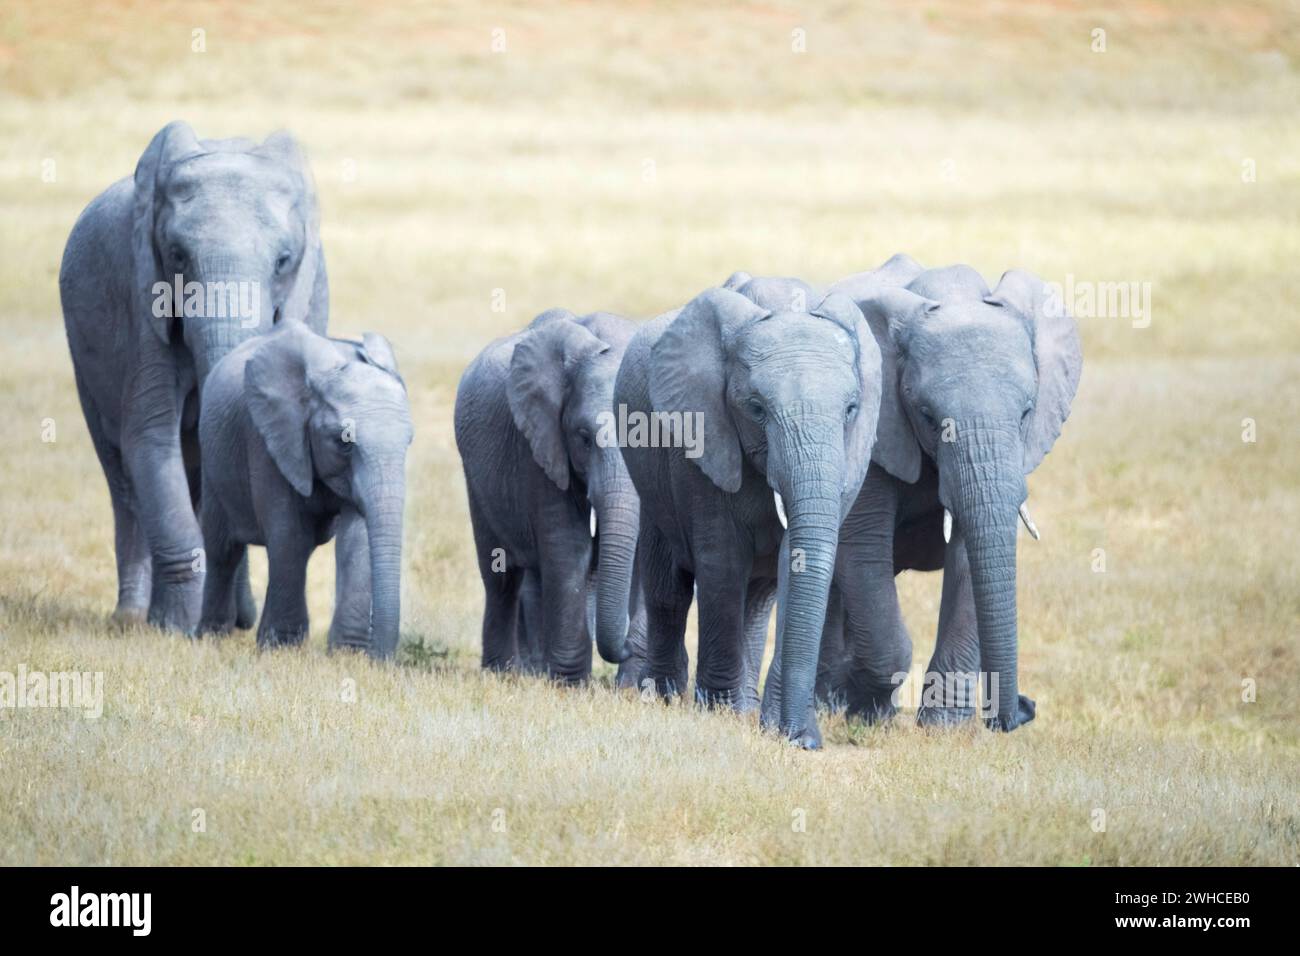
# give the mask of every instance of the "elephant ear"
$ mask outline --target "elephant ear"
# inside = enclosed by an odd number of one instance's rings
[[[881,385],[881,351],[859,307],[847,295],[831,291],[814,310],[813,314],[831,319],[849,332],[854,342],[861,392],[858,412],[847,437],[845,449],[845,478],[842,514],[846,514],[856,499],[869,466],[877,433],[882,400]]]
[[[314,179],[304,153],[295,137],[286,131],[279,131],[268,137],[254,152],[284,165],[295,173],[301,186],[295,207],[304,227],[303,252],[290,290],[281,309],[281,319],[308,323],[315,330],[323,333],[325,329],[323,310],[326,296],[326,281],[319,227],[319,213]]]
[[[1017,310],[1027,321],[1033,338],[1038,387],[1034,405],[1025,427],[1023,471],[1027,474],[1037,466],[1053,446],[1069,413],[1081,374],[1082,356],[1078,326],[1059,297],[1037,276],[1022,270],[1010,270],[1005,273],[992,293],[983,300],[988,304]]]
[[[537,317],[514,345],[508,378],[508,400],[514,422],[528,442],[535,460],[559,490],[568,490],[570,483],[570,464],[562,430],[561,418],[569,382],[576,369],[589,358],[607,350],[609,346],[576,322],[572,313],[551,310]]]
[[[384,336],[368,332],[363,334],[362,356],[366,362],[390,373],[400,379],[397,363],[391,344]]]
[[[166,281],[154,239],[157,203],[167,168],[180,159],[202,152],[202,147],[192,128],[184,121],[173,121],[156,134],[138,161],[134,176],[132,251],[137,315],[144,315],[161,341],[167,343],[170,339],[172,315],[155,316],[153,304],[153,286],[160,281]]]
[[[742,325],[771,314],[744,296],[729,290],[714,287],[698,295],[671,321],[651,350],[650,396],[653,409],[660,413],[703,414],[702,454],[693,461],[722,491],[738,492],[742,479],[742,448],[726,405],[726,364],[731,338]]]
[[[876,290],[858,303],[871,333],[879,349],[881,362],[881,403],[872,459],[890,474],[907,483],[915,483],[920,476],[921,448],[903,403],[901,388],[901,372],[907,339],[913,323],[923,316],[937,310],[941,304],[901,288],[886,287]]]
[[[332,346],[301,323],[292,321],[258,342],[244,369],[244,391],[251,419],[277,467],[296,492],[306,498],[311,494],[314,476],[308,428],[310,410],[308,376],[318,377],[346,363]]]

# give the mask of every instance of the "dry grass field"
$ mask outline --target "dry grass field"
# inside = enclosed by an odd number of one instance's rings
[[[1300,268],[1300,17],[1294,4],[1158,0],[1121,4],[869,0],[863,3],[479,3],[322,5],[14,0],[0,15],[0,669],[103,671],[104,715],[95,721],[69,710],[0,710],[0,864],[578,863],[723,864],[1300,864]],[[1014,265],[1055,280],[1151,282],[1151,320],[1083,319],[1083,384],[1061,440],[1030,481],[1041,543],[1020,539],[1021,688],[1039,702],[1039,720],[1014,734],[920,731],[907,713],[877,729],[826,718],[824,751],[799,753],[742,719],[615,695],[606,664],[582,691],[478,672],[480,595],[450,414],[458,373],[479,347],[551,305],[651,317],[740,269],[830,281],[903,250],[928,265],[967,261],[992,281]],[[393,339],[410,391],[417,436],[410,456],[401,667],[324,653],[334,582],[329,547],[310,566],[311,640],[298,651],[259,655],[248,633],[209,643],[106,627],[115,592],[109,499],[75,396],[55,283],[64,239],[85,202],[131,169],[155,130],[177,117],[208,137],[293,130],[311,153],[321,201],[336,331],[378,330]],[[939,577],[908,574],[901,583],[919,671],[933,647]]]

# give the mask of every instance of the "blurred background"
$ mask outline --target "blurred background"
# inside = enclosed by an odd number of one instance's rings
[[[31,660],[118,654],[102,625],[115,597],[109,500],[76,400],[55,284],[64,240],[81,208],[112,181],[129,174],[154,132],[178,118],[208,138],[292,130],[309,152],[319,190],[335,332],[380,331],[393,341],[410,390],[417,435],[410,459],[404,631],[457,675],[475,673],[481,597],[450,419],[456,380],[482,345],[554,306],[651,318],[741,269],[826,283],[905,251],[927,266],[968,262],[992,282],[1017,266],[1059,283],[1149,283],[1150,315],[1081,317],[1085,362],[1082,386],[1061,440],[1030,483],[1042,544],[1021,547],[1021,682],[1045,716],[1027,734],[1064,734],[1042,753],[1037,778],[1088,781],[1114,774],[1117,758],[1082,745],[1102,732],[1122,735],[1133,777],[1154,766],[1177,772],[1208,745],[1223,759],[1186,783],[1189,814],[1204,811],[1203,856],[1150,821],[1136,831],[1127,861],[1295,861],[1299,564],[1289,530],[1300,524],[1300,113],[1300,12],[1294,2],[974,3],[957,0],[714,4],[687,3],[104,3],[16,0],[0,16],[0,437],[0,652]],[[908,575],[902,585],[920,669],[932,649],[940,576]],[[333,559],[319,551],[311,566],[312,646],[322,649],[332,601]],[[829,751],[889,747],[891,738],[831,721]],[[930,859],[964,860],[951,835],[938,837]],[[1016,857],[1052,860],[1054,835]],[[1289,824],[1278,822],[1275,792],[1291,793]],[[57,443],[40,441],[43,420],[57,423]],[[1240,826],[1229,837],[1214,828],[1235,813]],[[1232,771],[1265,787],[1227,786]]]

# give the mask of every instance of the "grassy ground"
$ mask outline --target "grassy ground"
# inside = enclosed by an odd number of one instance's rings
[[[704,7],[699,4],[393,5],[362,15],[337,7],[117,4],[22,0],[0,20],[0,396],[0,669],[103,671],[105,707],[98,721],[66,711],[0,710],[0,863],[301,863],[305,862],[1294,864],[1300,861],[1300,566],[1288,536],[1300,523],[1299,137],[1297,16],[1287,5],[1150,2],[1091,12],[1076,4],[871,3]],[[825,281],[877,264],[901,249],[927,264],[968,261],[991,279],[1017,265],[1055,280],[1152,282],[1152,320],[1084,319],[1085,377],[1061,442],[1030,481],[1042,542],[1021,547],[1022,688],[1039,701],[1039,720],[1013,735],[921,731],[905,718],[872,730],[828,718],[823,753],[797,753],[740,719],[613,695],[604,665],[587,691],[481,675],[476,668],[479,591],[450,414],[458,371],[485,342],[553,305],[653,316],[740,268]],[[303,650],[259,656],[248,634],[208,644],[105,628],[115,591],[108,498],[75,398],[55,289],[61,246],[81,206],[132,166],[152,133],[172,118],[187,118],[202,135],[257,135],[289,126],[310,150],[321,194],[336,330],[385,332],[398,348],[414,410],[403,632],[419,648],[398,668],[323,653],[332,595],[332,557],[325,548],[310,568],[313,637]],[[910,574],[901,581],[920,668],[932,647],[939,577]]]

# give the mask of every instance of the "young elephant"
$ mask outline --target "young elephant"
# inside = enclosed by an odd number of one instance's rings
[[[645,676],[664,694],[682,692],[681,647],[695,584],[699,602],[699,653],[695,693],[699,703],[749,709],[756,705],[758,669],[773,601],[778,605],[778,666],[785,672],[785,687],[772,715],[784,733],[807,748],[821,744],[812,708],[814,675],[840,525],[856,496],[870,459],[880,400],[880,352],[856,305],[843,295],[817,296],[800,280],[754,278],[739,272],[724,287],[707,290],[678,312],[664,315],[642,327],[629,346],[615,387],[615,399],[632,413],[669,424],[676,438],[668,448],[629,442],[623,453],[643,503],[639,565],[647,613]],[[691,425],[698,424],[694,443],[686,440]]]
[[[469,365],[459,384],[455,409],[455,433],[464,468],[478,562],[486,594],[482,633],[482,665],[491,669],[527,669],[532,653],[549,676],[569,683],[587,679],[591,670],[591,639],[587,608],[594,562],[594,635],[602,659],[617,663],[628,657],[629,610],[640,506],[616,441],[601,440],[611,413],[614,376],[636,325],[618,316],[600,312],[580,318],[558,308],[542,314],[520,333],[493,342]]]
[[[985,719],[992,729],[1008,731],[1034,718],[1035,702],[1019,693],[1016,600],[1016,533],[1022,519],[1032,537],[1039,537],[1026,509],[1026,475],[1040,463],[1060,434],[1080,378],[1082,360],[1077,325],[1042,280],[1024,271],[1008,271],[991,292],[978,273],[965,265],[926,270],[906,256],[896,256],[879,269],[849,277],[832,287],[857,301],[881,347],[884,390],[873,463],[841,537],[836,579],[843,601],[843,644],[830,621],[822,654],[851,711],[872,720],[893,714],[894,675],[908,672],[912,650],[899,609],[894,575],[903,569],[944,570],[937,645],[926,674],[918,720],[923,724],[948,724],[975,716],[975,674],[987,674]]]
[[[245,544],[265,545],[268,553],[269,583],[257,641],[262,646],[300,643],[309,630],[304,581],[311,551],[336,532],[336,606],[329,636],[329,647],[366,648],[373,657],[392,657],[399,641],[400,575],[405,456],[413,435],[406,393],[389,343],[379,335],[366,334],[363,344],[327,338],[294,321],[272,333],[239,346],[214,367],[205,386],[200,423],[202,463],[202,527],[208,557],[200,631],[221,633],[230,629],[235,613],[234,573]]]

